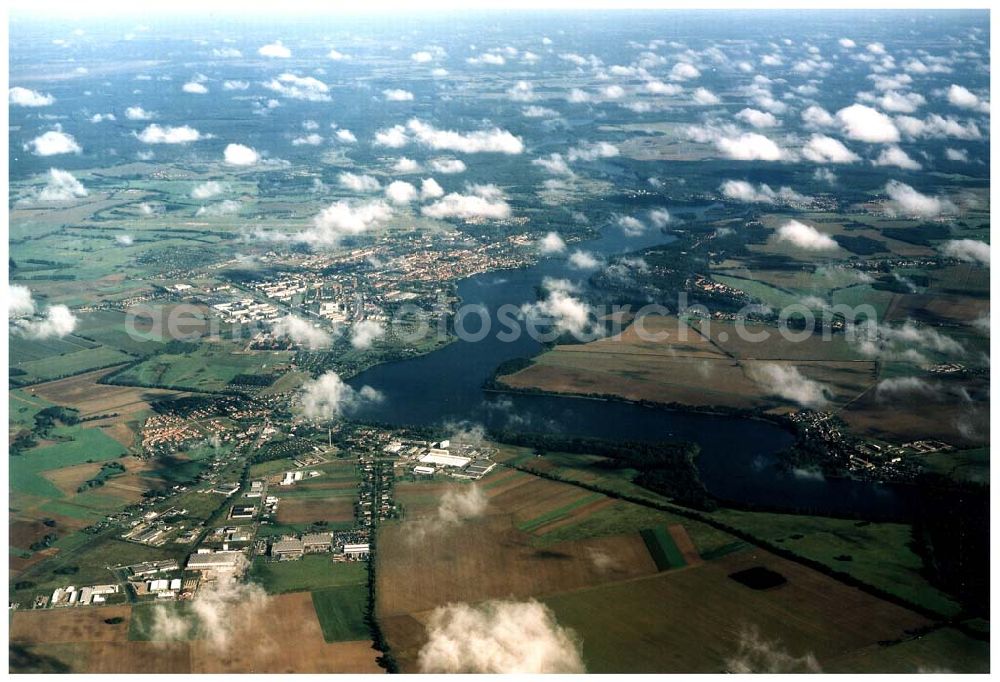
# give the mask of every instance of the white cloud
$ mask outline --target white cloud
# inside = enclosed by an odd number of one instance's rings
[[[207,181],[193,188],[191,192],[191,198],[199,200],[204,200],[212,198],[222,194],[225,190],[224,185],[217,181]]]
[[[538,250],[541,255],[552,255],[564,253],[566,249],[566,244],[562,237],[557,232],[551,231],[538,241]]]
[[[952,84],[947,91],[947,98],[950,104],[959,108],[975,110],[984,113],[989,113],[989,102],[981,100],[978,96],[966,88],[956,84]]]
[[[258,54],[264,57],[286,59],[292,56],[290,49],[283,45],[279,39],[273,43],[264,45],[258,49]]]
[[[550,325],[560,333],[569,333],[581,339],[598,336],[601,332],[595,321],[595,313],[590,305],[571,295],[572,291],[563,285],[566,280],[554,280],[547,278],[544,283],[549,289],[546,298],[532,303],[523,305],[521,311],[524,316],[536,322]]]
[[[591,96],[585,91],[579,88],[572,88],[567,96],[567,101],[571,103],[586,103],[591,100]]]
[[[237,166],[250,166],[255,165],[260,162],[261,158],[257,151],[250,147],[241,144],[231,143],[226,146],[224,153],[224,160],[226,164]]]
[[[805,109],[801,115],[803,121],[806,126],[817,127],[833,127],[836,123],[836,119],[825,109],[816,105],[812,105]]]
[[[251,84],[247,81],[239,80],[225,80],[223,83],[223,89],[227,91],[240,91],[247,90]]]
[[[923,167],[908,155],[900,147],[893,145],[882,150],[878,157],[871,163],[876,166],[890,166],[897,167],[908,170],[919,170]]]
[[[350,55],[341,52],[336,49],[332,49],[327,53],[327,58],[334,61],[345,61],[351,59]]]
[[[317,133],[310,133],[310,134],[293,138],[291,142],[292,146],[319,146],[324,142],[324,138]]]
[[[911,113],[927,102],[925,98],[917,93],[902,93],[892,90],[885,92],[876,102],[882,110],[895,113]]]
[[[465,172],[467,168],[466,164],[462,161],[458,159],[439,158],[434,159],[429,162],[430,167],[433,171],[444,174],[456,174]]]
[[[719,97],[704,87],[698,87],[692,94],[692,99],[698,104],[707,106],[719,104],[721,101]]]
[[[473,185],[469,194],[449,193],[436,202],[422,208],[421,213],[428,217],[439,219],[455,218],[464,219],[482,218],[500,220],[508,218],[511,212],[510,205],[504,200],[502,192],[493,185]]]
[[[376,132],[374,139],[374,145],[383,146],[390,148],[401,148],[409,143],[409,137],[407,136],[405,127],[400,125],[396,125],[389,128],[383,129]]]
[[[24,147],[26,150],[30,150],[34,155],[41,156],[48,156],[72,153],[81,153],[82,149],[73,136],[58,130],[52,130],[44,133],[28,142]]]
[[[715,141],[717,149],[730,159],[743,160],[777,161],[787,157],[786,152],[768,137],[757,133],[744,133],[734,137],[721,137]]]
[[[189,126],[161,126],[157,124],[151,124],[135,136],[145,144],[184,144],[201,140],[205,137],[197,130]]]
[[[264,87],[288,98],[316,102],[328,102],[332,99],[329,93],[329,87],[321,81],[311,76],[301,77],[291,73],[284,73],[264,84]]]
[[[842,38],[838,40],[840,46],[846,49],[851,49],[857,46],[854,40],[847,38]]]
[[[238,214],[243,205],[238,201],[228,199],[214,204],[210,204],[200,207],[195,214],[198,217],[217,217]]]
[[[54,103],[55,99],[51,94],[43,93],[23,87],[12,87],[9,91],[9,104],[13,106],[34,107],[39,107],[48,106]]]
[[[975,122],[969,120],[965,125],[952,117],[943,117],[937,114],[932,114],[923,120],[909,116],[897,116],[895,120],[900,129],[909,136],[915,138],[953,138],[967,140],[977,140],[982,138],[982,134]]]
[[[600,261],[590,252],[578,249],[568,257],[568,263],[573,269],[588,270],[597,269],[600,265]]]
[[[239,49],[228,47],[223,48],[213,48],[212,52],[212,56],[218,58],[241,58],[243,55]]]
[[[638,236],[645,232],[646,226],[642,221],[632,216],[618,216],[616,223],[625,235],[631,237]],[[573,254],[570,259],[570,263],[575,267],[579,267],[573,262],[573,256],[584,253],[579,251]],[[591,257],[595,265],[597,261]]]
[[[583,161],[592,161],[602,158],[610,158],[618,156],[620,152],[617,146],[607,142],[602,142],[592,143],[583,143],[575,147],[570,148],[567,152],[567,157],[570,162]]]
[[[885,208],[888,213],[923,218],[933,218],[945,213],[955,213],[955,206],[949,200],[922,194],[910,186],[895,180],[886,183],[885,190],[890,199],[886,204]]]
[[[807,159],[816,163],[829,163],[840,164],[853,163],[859,161],[860,157],[849,149],[837,139],[822,134],[813,134],[802,150],[802,155]]]
[[[945,153],[946,160],[956,162],[969,163],[968,150],[951,148],[946,148]]]
[[[989,266],[990,262],[990,245],[982,241],[971,239],[948,240],[940,246],[942,254],[964,261],[976,263]]]
[[[352,144],[357,142],[357,138],[350,130],[346,129],[340,129],[335,132],[335,136],[338,141],[343,143]]]
[[[428,639],[418,653],[419,672],[424,673],[585,673],[580,642],[574,632],[559,625],[549,608],[534,600],[523,602],[493,600],[473,605],[458,603],[436,608],[427,621]]]
[[[769,128],[778,126],[779,122],[773,114],[750,108],[744,108],[734,116],[735,118],[743,120],[754,128]]]
[[[345,236],[355,236],[371,230],[381,225],[393,215],[393,210],[386,202],[379,200],[357,203],[339,200],[321,211],[313,220],[313,226],[307,230],[292,237],[293,240],[323,246],[337,245]]]
[[[15,318],[29,316],[35,313],[35,304],[30,289],[24,285],[11,284],[8,290],[8,317]]]
[[[654,79],[646,81],[644,87],[649,94],[665,96],[675,96],[683,93],[683,87],[674,83],[668,84],[658,80]]]
[[[535,97],[532,84],[529,81],[519,80],[507,91],[507,95],[510,100],[520,102],[527,102],[532,101]]]
[[[601,95],[607,99],[619,99],[625,96],[625,89],[618,85],[609,85],[601,89]]]
[[[669,224],[671,217],[669,213],[666,209],[654,209],[649,212],[650,220],[654,227],[663,229],[662,228]]]
[[[747,181],[735,180],[726,180],[720,187],[721,194],[727,199],[747,203],[764,203],[768,204],[783,203],[797,203],[806,202],[810,198],[796,192],[786,185],[775,192],[769,185],[762,183],[756,187]]]
[[[408,130],[420,144],[436,150],[447,150],[466,153],[493,152],[491,153],[518,154],[524,152],[524,145],[521,139],[507,131],[497,128],[467,133],[438,129],[415,118],[406,123]]]
[[[382,91],[384,97],[386,101],[412,101],[414,97],[413,93],[403,89],[387,89]]]
[[[49,172],[47,183],[38,193],[37,198],[41,201],[69,201],[73,199],[88,196],[88,191],[70,172],[53,168]]]
[[[117,120],[115,115],[112,113],[102,114],[98,113],[91,116],[90,121],[93,123],[100,123],[106,121],[113,121]]]
[[[433,178],[424,178],[421,183],[420,197],[423,201],[440,198],[444,195],[444,191],[440,184]]]
[[[300,413],[308,419],[326,421],[348,413],[365,403],[382,401],[383,397],[378,391],[367,386],[357,391],[343,381],[336,372],[330,371],[311,381],[304,384],[298,396],[297,403]]]
[[[859,104],[855,104],[837,111],[836,116],[843,128],[844,132],[849,138],[870,143],[895,143],[899,141],[899,131],[888,116],[872,108]]]
[[[150,120],[156,116],[155,112],[148,111],[140,106],[130,106],[125,111],[125,115],[126,119],[143,121]]]
[[[838,248],[836,241],[827,235],[820,232],[813,227],[795,220],[791,220],[778,228],[775,234],[778,241],[786,241],[801,249],[815,251],[833,250]]]
[[[426,63],[430,62],[434,60],[434,56],[428,51],[418,51],[410,55],[411,60],[417,63]]]
[[[341,187],[353,192],[375,192],[381,190],[381,185],[378,179],[370,175],[361,175],[348,172],[345,172],[338,175],[338,181]]]
[[[532,160],[532,165],[539,166],[551,174],[556,175],[573,176],[574,173],[562,155],[557,153],[553,153],[546,157],[540,158]]]
[[[373,320],[363,320],[353,324],[350,340],[352,346],[357,349],[369,349],[375,341],[385,336],[385,328],[379,323]]]
[[[505,58],[501,55],[492,53],[483,53],[478,56],[466,58],[466,62],[472,65],[483,64],[503,66],[506,62]]]
[[[558,112],[550,108],[534,105],[530,105],[522,109],[522,114],[528,118],[553,118],[559,116]]]
[[[695,66],[687,62],[677,62],[672,68],[669,75],[670,80],[681,81],[694,79],[700,77],[701,73]]]
[[[385,195],[390,202],[397,205],[406,205],[416,200],[418,196],[418,192],[415,186],[407,182],[398,180],[389,184],[385,191]]]
[[[184,84],[182,87],[183,92],[191,94],[206,94],[209,92],[208,88],[199,82],[190,81]]]
[[[115,236],[116,243],[123,246],[130,246],[134,244],[134,239],[131,235],[125,234]]]
[[[402,174],[411,173],[415,173],[421,171],[421,167],[419,163],[411,158],[401,157],[394,163],[393,168],[394,172]]]
[[[769,393],[807,408],[820,408],[826,405],[832,393],[826,385],[803,376],[797,367],[789,365],[782,365],[774,363],[756,363],[749,368],[750,377]]]
[[[40,340],[52,338],[61,338],[70,334],[74,331],[78,323],[78,319],[66,305],[55,305],[47,308],[41,317],[23,317],[13,320],[15,333],[25,337]],[[12,304],[18,306],[23,310],[25,302],[22,294]]]
[[[332,342],[331,335],[308,321],[293,315],[289,315],[275,321],[272,326],[272,335],[276,337],[287,337],[295,344],[313,350],[328,348]]]

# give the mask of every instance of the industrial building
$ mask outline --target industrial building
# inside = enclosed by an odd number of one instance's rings
[[[343,544],[343,552],[346,557],[359,560],[368,558],[370,552],[369,547],[369,543],[356,543],[352,544]]]
[[[285,536],[278,541],[273,543],[271,547],[271,556],[283,560],[288,560],[301,558],[305,551],[303,541],[295,537]]]
[[[427,465],[431,464],[444,466],[461,468],[466,466],[471,462],[470,458],[451,454],[445,450],[432,448],[426,454],[419,458],[420,462]]]
[[[186,569],[201,572],[204,579],[210,579],[224,575],[230,576],[241,573],[246,564],[246,559],[241,551],[214,551],[206,549],[199,549],[199,551],[188,558]]]
[[[318,553],[327,552],[332,549],[332,533],[315,533],[313,534],[307,534],[302,537],[303,549],[305,553]]]

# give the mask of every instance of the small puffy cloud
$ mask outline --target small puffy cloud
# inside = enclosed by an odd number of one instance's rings
[[[31,291],[27,286],[13,284],[9,286],[8,295],[8,317],[15,318],[29,316],[35,313],[35,305]]]
[[[882,110],[894,113],[911,113],[927,102],[922,95],[916,93],[902,93],[891,90],[886,92],[875,101]]]
[[[619,99],[625,96],[625,89],[618,85],[609,85],[601,89],[601,95],[607,99]]]
[[[663,229],[662,228],[669,224],[671,217],[669,213],[666,209],[654,209],[649,212],[649,218],[654,227]]]
[[[466,164],[462,161],[458,159],[440,158],[429,161],[430,168],[434,171],[443,174],[456,174],[465,172],[467,168]]]
[[[411,158],[401,157],[394,163],[393,168],[394,172],[402,174],[411,173],[415,173],[421,171],[421,167],[419,163]]]
[[[234,166],[239,166],[243,167],[256,165],[261,158],[258,152],[252,148],[241,144],[231,143],[226,146],[224,153],[224,160],[226,164]]]
[[[554,118],[558,116],[558,112],[550,108],[536,105],[530,105],[522,109],[522,115],[528,118]]]
[[[524,152],[524,144],[520,138],[500,128],[462,133],[455,131],[438,129],[431,125],[414,118],[407,123],[407,129],[420,144],[435,150],[446,150],[464,153],[478,153],[485,152],[515,155]]]
[[[615,220],[618,226],[626,236],[638,236],[645,232],[646,226],[642,221],[632,216],[620,216]],[[575,267],[580,267],[574,263],[572,255],[569,263]],[[579,251],[573,254],[575,257],[577,253],[584,253]],[[596,259],[592,259],[596,263]]]
[[[521,312],[525,317],[538,322],[551,325],[556,331],[569,333],[579,338],[599,335],[599,329],[595,322],[595,312],[590,305],[573,296],[570,288],[563,286],[567,280],[553,280],[548,277],[544,283],[549,290],[546,298],[523,306]]]
[[[69,201],[75,198],[80,198],[88,195],[87,189],[68,171],[52,168],[49,173],[46,185],[38,192],[37,197],[39,201]]]
[[[829,388],[825,385],[802,375],[797,367],[790,365],[784,365],[773,363],[754,363],[749,369],[750,377],[769,393],[807,408],[821,408],[827,404],[832,394]]]
[[[353,132],[347,129],[339,129],[334,134],[335,139],[342,143],[351,144],[356,143],[357,139]]]
[[[102,114],[98,113],[91,116],[90,121],[93,123],[100,123],[106,121],[113,121],[117,120],[115,115],[112,113]]]
[[[431,52],[427,51],[419,51],[411,54],[410,57],[411,60],[417,63],[426,63],[430,62],[434,60],[434,56]]]
[[[185,83],[182,87],[182,91],[191,94],[207,94],[209,91],[206,86],[199,82],[192,81]]]
[[[377,131],[374,138],[374,144],[378,146],[384,146],[390,148],[400,148],[408,144],[410,140],[406,132],[406,127],[399,125]]]
[[[301,77],[291,73],[284,73],[265,83],[264,87],[288,98],[316,102],[328,102],[332,99],[329,93],[329,87],[321,81],[311,76]]]
[[[161,126],[157,124],[151,124],[135,136],[145,144],[184,144],[201,140],[205,137],[197,130],[189,126]]]
[[[857,46],[856,45],[855,41],[849,38],[842,38],[838,40],[840,46],[846,49],[851,49]]]
[[[354,324],[352,328],[350,340],[352,346],[357,349],[369,349],[375,341],[385,336],[386,330],[379,322],[372,320],[363,320]]]
[[[668,96],[675,96],[681,94],[684,90],[682,86],[672,83],[668,84],[658,80],[655,79],[646,81],[643,87],[647,92],[653,95]]]
[[[336,372],[330,371],[311,381],[304,383],[298,395],[296,403],[299,413],[308,419],[326,421],[349,413],[363,404],[382,400],[383,396],[377,391],[368,386],[356,391],[353,387],[345,383]]]
[[[205,200],[213,198],[221,194],[225,191],[224,185],[217,181],[206,181],[193,188],[191,192],[191,198],[198,200]]]
[[[855,104],[837,111],[836,117],[842,126],[844,133],[850,138],[864,142],[885,144],[898,142],[900,137],[899,130],[889,117],[873,108],[860,104]]]
[[[947,160],[956,162],[969,163],[968,150],[951,148],[945,148],[945,156]]]
[[[402,89],[387,89],[382,91],[382,93],[386,101],[411,101],[415,98],[412,92]]]
[[[311,228],[295,236],[295,240],[322,246],[338,244],[344,237],[360,235],[377,227],[389,219],[393,213],[392,208],[382,200],[357,203],[340,200],[323,209],[314,219]]]
[[[801,249],[813,251],[820,251],[833,250],[838,248],[837,242],[829,236],[822,233],[813,227],[795,220],[791,220],[778,228],[775,234],[778,241],[788,242]]]
[[[54,103],[55,99],[52,95],[22,87],[12,87],[9,91],[9,103],[11,106],[34,107],[41,107],[48,106]]]
[[[272,336],[289,338],[294,344],[313,350],[328,348],[332,342],[331,335],[308,321],[293,315],[289,315],[276,321],[272,324]]]
[[[62,338],[72,333],[78,325],[78,319],[66,305],[55,305],[47,308],[42,316],[22,317],[13,320],[14,332],[27,338],[42,340],[53,338]],[[24,303],[23,298],[13,303],[23,307]]]
[[[591,96],[585,91],[579,88],[571,89],[566,98],[569,103],[586,103],[591,101]]]
[[[933,218],[945,213],[955,213],[955,206],[949,200],[922,194],[910,186],[895,180],[886,183],[885,192],[890,197],[885,206],[886,211],[891,214],[922,218]]]
[[[573,176],[574,173],[563,156],[557,153],[553,153],[546,157],[539,158],[532,161],[532,165],[539,166],[551,174],[556,175]]]
[[[82,149],[73,136],[58,130],[52,130],[44,133],[25,144],[23,148],[38,156],[49,156],[72,153],[81,153]]]
[[[343,61],[351,59],[350,55],[341,52],[336,49],[332,49],[327,53],[327,58],[334,61]]]
[[[134,244],[134,239],[131,235],[125,234],[117,235],[115,239],[116,243],[123,246],[130,246]]]
[[[776,161],[781,160],[787,156],[786,152],[771,139],[758,133],[744,133],[734,137],[720,137],[715,143],[718,150],[729,159],[752,161],[758,160],[763,161]]]
[[[974,110],[989,114],[989,102],[983,101],[975,94],[966,88],[957,84],[953,84],[948,88],[947,97],[949,103],[958,108]]]
[[[859,161],[860,157],[849,149],[837,139],[822,134],[813,134],[802,149],[802,156],[813,162],[822,164],[829,163],[840,164],[853,163]]]
[[[781,187],[777,192],[768,185],[763,183],[756,187],[747,181],[737,180],[726,180],[720,187],[720,191],[725,199],[746,203],[763,203],[767,204],[788,203],[798,203],[808,201],[807,197],[796,192],[789,187]]]
[[[418,191],[415,186],[407,182],[398,180],[389,184],[385,191],[386,198],[392,203],[398,205],[406,205],[416,200],[418,196]]]
[[[570,148],[567,152],[567,157],[570,162],[585,161],[592,161],[603,158],[612,158],[618,156],[620,152],[617,146],[607,142],[602,142],[592,143],[583,143],[575,147]]]
[[[291,51],[279,41],[261,46],[258,50],[258,54],[263,57],[285,59],[290,58],[292,55]]]
[[[923,120],[909,116],[896,116],[895,121],[899,128],[907,135],[914,138],[953,138],[967,140],[977,140],[982,138],[982,134],[975,122],[969,121],[964,124],[952,117],[944,117],[937,114],[931,114]]]
[[[466,62],[471,65],[484,64],[502,66],[507,62],[503,55],[492,53],[484,53],[477,56],[467,58]]]
[[[825,109],[817,105],[813,105],[808,107],[801,113],[801,117],[805,125],[809,127],[831,127],[836,125],[836,119]]]
[[[501,191],[493,185],[475,185],[470,188],[471,192],[467,194],[455,193],[449,193],[439,200],[421,209],[421,213],[425,216],[438,219],[456,218],[466,220],[477,218],[500,220],[508,218],[512,212],[510,206],[505,200]]]
[[[224,48],[214,48],[212,51],[212,56],[218,58],[240,58],[243,56],[241,51],[235,48],[226,47]]]
[[[940,245],[940,250],[944,255],[968,262],[989,266],[990,262],[990,245],[982,241],[971,239],[959,239],[957,240],[949,240]]]
[[[600,261],[590,252],[578,249],[569,255],[568,262],[571,268],[582,270],[592,270],[600,267]]]
[[[341,187],[353,192],[375,192],[381,190],[381,185],[378,179],[370,175],[358,174],[345,172],[338,175],[338,182]]]
[[[699,70],[693,65],[687,62],[677,62],[672,68],[669,75],[669,79],[676,81],[684,81],[698,78],[701,74]]]
[[[319,146],[324,142],[324,138],[317,133],[310,133],[310,134],[293,138],[291,142],[292,146]]]
[[[440,198],[444,195],[444,191],[440,184],[433,178],[424,178],[421,183],[420,196],[421,200],[428,200]]]
[[[693,101],[698,104],[708,106],[719,104],[721,100],[719,97],[704,87],[698,87],[692,94]]]
[[[778,126],[779,122],[773,114],[755,109],[751,108],[744,108],[734,116],[736,118],[744,121],[748,124],[755,128],[769,128]]]
[[[475,604],[455,603],[436,608],[427,621],[427,641],[417,654],[420,673],[499,673],[503,674],[560,673],[585,673],[580,641],[573,631],[560,626],[548,607],[533,599],[523,602],[494,600]]]
[[[241,202],[234,200],[225,200],[220,202],[203,206],[198,209],[195,214],[198,217],[218,217],[238,214],[242,207]]]
[[[125,115],[126,119],[131,120],[144,121],[153,119],[156,115],[155,112],[148,111],[140,106],[131,106],[125,109]]]
[[[223,90],[230,91],[243,91],[248,89],[250,85],[249,81],[239,80],[225,80],[223,83]]]
[[[557,232],[551,231],[538,241],[538,250],[541,255],[554,255],[563,253],[567,249],[566,244],[562,237]]]
[[[520,80],[515,83],[512,87],[507,90],[507,95],[510,100],[520,102],[527,102],[532,101],[535,97],[532,84],[528,81]]]
[[[914,160],[903,150],[900,147],[893,145],[882,150],[878,157],[871,163],[876,166],[888,166],[901,168],[907,170],[919,170],[922,168],[921,164]]]

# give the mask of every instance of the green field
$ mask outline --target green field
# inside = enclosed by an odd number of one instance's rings
[[[129,369],[117,377],[118,382],[135,385],[185,388],[197,390],[220,391],[225,390],[232,379],[239,374],[266,374],[277,364],[284,363],[291,359],[292,354],[288,352],[263,352],[241,353],[233,344],[217,345],[202,344],[196,351],[182,355],[164,353],[155,356]]]
[[[11,490],[17,492],[56,499],[62,498],[63,494],[47,480],[39,474],[44,471],[62,468],[91,461],[98,462],[116,458],[125,453],[127,449],[98,429],[78,426],[53,428],[52,435],[56,438],[64,438],[69,439],[52,445],[37,447],[18,456],[9,457]]]
[[[312,595],[314,607],[326,642],[365,640],[371,635],[366,621],[368,599],[368,587],[363,584],[355,584],[314,591]]]
[[[22,388],[9,391],[9,424],[14,425],[31,429],[34,425],[34,416],[44,408],[54,406],[50,402],[40,397],[26,393]]]
[[[150,641],[156,636],[163,636],[156,631],[158,621],[167,615],[172,619],[180,619],[187,622],[189,626],[180,638],[184,640],[198,639],[200,634],[197,627],[199,620],[193,613],[190,602],[169,602],[165,603],[147,603],[134,605],[131,612],[128,635],[129,641]]]
[[[367,564],[363,562],[332,562],[330,553],[307,555],[301,559],[289,561],[268,561],[261,557],[255,558],[250,573],[250,579],[262,585],[267,592],[273,594],[364,584],[367,582]]]
[[[10,365],[26,373],[15,378],[21,383],[35,383],[81,373],[90,370],[129,362],[135,359],[131,356],[119,350],[102,346],[78,350],[40,359],[14,363]]]
[[[673,539],[665,527],[659,526],[651,529],[643,529],[640,533],[658,569],[664,571],[685,566],[686,562]]]

